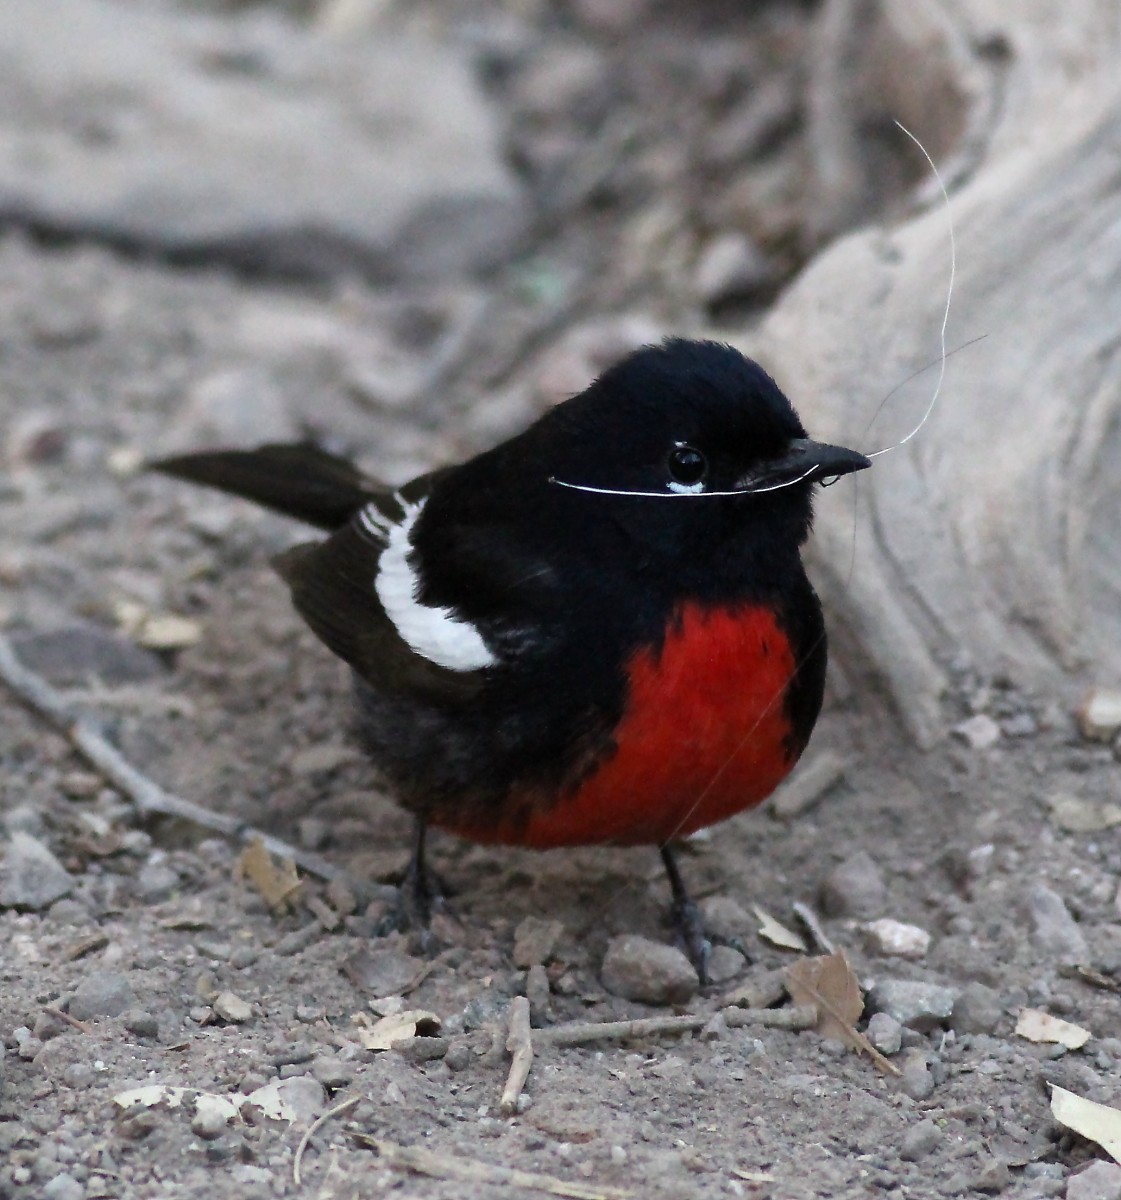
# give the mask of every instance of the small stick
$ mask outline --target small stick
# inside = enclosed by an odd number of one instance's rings
[[[293,1163],[293,1182],[298,1187],[302,1184],[301,1169],[303,1156],[312,1136],[328,1121],[340,1115],[356,1105],[363,1097],[359,1095],[354,1096],[321,1114],[309,1127],[301,1139],[296,1151]]]
[[[317,855],[294,847],[233,817],[218,813],[169,793],[130,764],[110,742],[95,721],[87,715],[76,715],[65,697],[37,674],[20,664],[8,638],[0,632],[0,679],[12,693],[34,711],[54,724],[68,739],[81,756],[113,786],[130,799],[141,816],[167,816],[187,821],[204,829],[246,842],[259,839],[270,852],[277,856],[290,859],[308,873],[328,881],[346,878],[346,872]]]
[[[43,1010],[46,1014],[62,1021],[84,1034],[88,1034],[92,1031],[89,1026],[66,1012],[54,1006],[45,1006]]]
[[[688,1015],[644,1018],[623,1021],[575,1023],[534,1030],[536,1042],[559,1046],[580,1044],[592,1041],[637,1038],[694,1031],[703,1028],[711,1018],[711,1014],[686,1014]],[[732,1006],[722,1010],[728,1027],[758,1026],[798,1030],[813,1028],[817,1021],[817,1009],[812,1005],[778,1009],[747,1009]]]
[[[433,1178],[468,1183],[487,1183],[540,1191],[571,1200],[629,1200],[633,1193],[617,1188],[573,1183],[548,1175],[490,1164],[477,1160],[441,1155],[417,1146],[403,1146],[362,1134],[353,1134],[354,1141],[375,1151],[388,1166]]]
[[[802,902],[795,902],[792,906],[792,911],[805,927],[809,933],[812,939],[825,954],[832,954],[836,952],[836,947],[825,932],[815,911],[808,905]]]
[[[500,1112],[507,1117],[517,1112],[519,1099],[530,1071],[534,1054],[530,1020],[530,1008],[528,999],[523,996],[517,996],[512,999],[509,1032],[505,1047],[513,1056],[508,1077],[500,1101]]]

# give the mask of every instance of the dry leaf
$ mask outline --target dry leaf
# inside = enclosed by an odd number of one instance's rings
[[[1081,1048],[1092,1036],[1090,1031],[1080,1026],[1054,1016],[1042,1010],[1031,1008],[1025,1008],[1020,1012],[1015,1031],[1017,1035],[1036,1043],[1055,1043],[1072,1050]]]
[[[238,873],[249,880],[272,909],[283,909],[302,885],[294,863],[290,860],[275,860],[258,837],[250,841],[237,860],[236,869]]]
[[[372,1025],[368,1025],[364,1014],[359,1014],[355,1019],[360,1025],[358,1039],[363,1048],[373,1051],[386,1051],[417,1036],[431,1036],[437,1033],[440,1027],[440,1019],[436,1014],[425,1010],[406,1010],[398,1013],[382,1017]]]
[[[1052,1084],[1051,1108],[1052,1114],[1059,1123],[1097,1144],[1107,1151],[1117,1162],[1121,1163],[1121,1110],[1085,1099]]]
[[[196,1112],[214,1111],[227,1121],[236,1117],[245,1098],[242,1094],[221,1095],[203,1092],[196,1089],[157,1084],[127,1090],[113,1096],[113,1102],[123,1109],[157,1107],[178,1108],[187,1098],[194,1098]]]
[[[805,953],[807,948],[803,938],[797,933],[788,929],[761,907],[756,905],[752,907],[760,923],[757,935],[777,947]]]
[[[786,987],[796,1005],[813,1005],[818,1011],[817,1031],[823,1036],[839,1040],[870,1057],[878,1068],[888,1074],[899,1075],[900,1071],[872,1046],[865,1035],[856,1030],[855,1023],[863,1011],[864,1003],[859,983],[842,950],[832,954],[810,959],[801,959],[791,964],[784,973]]]

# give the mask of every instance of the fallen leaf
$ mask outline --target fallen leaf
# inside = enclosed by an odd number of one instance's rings
[[[1031,1008],[1025,1008],[1020,1012],[1015,1030],[1017,1035],[1036,1043],[1052,1043],[1062,1045],[1069,1049],[1075,1050],[1085,1045],[1092,1035],[1090,1031],[1078,1025],[1054,1016],[1042,1010]]]
[[[290,1124],[314,1119],[322,1109],[324,1096],[322,1086],[308,1077],[295,1077],[286,1079],[275,1079],[244,1096],[238,1097],[242,1103],[255,1106],[269,1119],[286,1121]]]
[[[417,1036],[434,1036],[440,1028],[440,1019],[436,1014],[425,1010],[407,1010],[383,1017],[369,1026],[364,1014],[358,1014],[356,1021],[360,1025],[358,1039],[363,1048],[373,1051],[386,1051]]]
[[[759,937],[780,948],[793,950],[804,954],[807,949],[804,939],[797,933],[787,928],[760,906],[755,905],[753,909],[761,925],[757,932]]]
[[[294,863],[287,859],[276,861],[258,837],[250,841],[237,860],[235,869],[238,874],[249,879],[269,906],[275,910],[284,909],[301,886],[301,882]]]
[[[1121,1110],[1086,1099],[1052,1084],[1051,1111],[1056,1121],[1105,1149],[1117,1162],[1121,1163]]]
[[[224,1095],[202,1092],[196,1089],[159,1084],[152,1084],[124,1091],[113,1096],[113,1102],[123,1109],[159,1107],[177,1108],[186,1100],[193,1098],[197,1112],[210,1111],[216,1112],[228,1121],[237,1116],[246,1097],[239,1093]]]
[[[836,1039],[869,1056],[879,1069],[887,1074],[900,1075],[899,1070],[879,1052],[854,1025],[863,1010],[864,1002],[859,983],[843,952],[839,950],[830,955],[797,960],[786,969],[784,976],[787,990],[796,1005],[813,1005],[818,1011],[817,1031],[823,1036]]]

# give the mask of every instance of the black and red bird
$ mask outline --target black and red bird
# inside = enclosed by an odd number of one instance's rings
[[[166,473],[234,493],[330,532],[325,540],[297,546],[275,562],[304,621],[354,672],[362,740],[399,800],[418,820],[417,852],[410,872],[417,902],[425,899],[424,829],[435,826],[479,842],[544,848],[605,843],[660,846],[690,953],[703,974],[703,938],[672,856],[671,842],[761,802],[790,771],[806,746],[822,704],[827,642],[822,612],[799,555],[811,527],[814,484],[871,466],[863,454],[810,440],[790,402],[761,367],[725,344],[674,339],[636,351],[512,439],[458,466],[437,470],[396,489],[381,485],[344,460],[310,445],[268,445],[255,450],[202,452],[153,464]]]

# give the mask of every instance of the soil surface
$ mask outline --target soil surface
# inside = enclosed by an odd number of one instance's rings
[[[681,862],[714,936],[719,980],[701,991],[662,978],[666,1004],[623,999],[617,971],[602,972],[609,946],[658,979],[660,954],[621,935],[674,943],[659,856],[647,849],[519,853],[434,837],[430,856],[451,897],[427,941],[393,929],[396,882],[410,852],[410,826],[351,743],[347,673],[300,624],[267,560],[307,532],[242,504],[143,473],[145,456],[196,447],[318,435],[394,482],[492,443],[632,345],[671,331],[741,332],[813,250],[798,88],[811,6],[698,4],[687,19],[656,3],[309,5],[271,14],[298,41],[329,17],[436,44],[466,64],[495,123],[496,170],[521,205],[502,262],[452,253],[446,271],[341,270],[326,238],[281,270],[265,236],[170,250],[38,210],[28,191],[0,236],[0,617],[20,660],[92,717],[132,766],[177,796],[244,821],[343,871],[332,883],[306,871],[287,902],[269,907],[236,840],[179,820],[146,819],[50,723],[0,686],[0,1196],[13,1198],[359,1196],[483,1198],[539,1194],[684,1198],[1120,1194],[1110,1167],[1076,1180],[1101,1151],[1054,1123],[1049,1084],[1107,1104],[1121,1101],[1118,759],[1078,733],[1073,690],[1040,696],[954,663],[941,743],[923,755],[905,742],[879,698],[856,693],[839,670],[804,765],[780,800],[689,842]],[[895,1077],[829,1036],[720,1019],[728,1004],[782,1003],[769,984],[800,955],[761,937],[756,905],[801,935],[796,902],[818,912],[821,934],[846,953],[867,995],[859,1024],[901,1072]],[[535,1027],[685,1013],[714,1018],[695,1031],[538,1048],[514,1114],[501,1113],[512,1000],[528,995]],[[1080,1050],[1015,1034],[1022,1009],[1038,1007],[1090,1031]],[[378,1052],[362,1041],[377,1020],[405,1009],[435,1014],[418,1037]],[[126,1108],[116,1096],[152,1084],[190,1090],[180,1102]],[[204,18],[242,36],[243,5],[213,5]],[[155,19],[200,19],[197,5],[136,4]],[[281,1082],[279,1117],[243,1097]],[[229,1121],[198,1094],[237,1095]],[[819,503],[849,503],[841,487]]]

